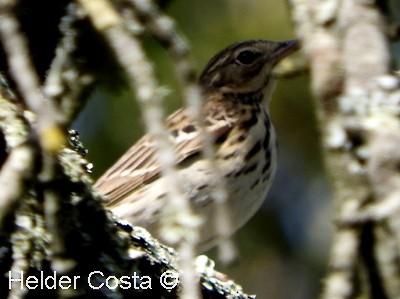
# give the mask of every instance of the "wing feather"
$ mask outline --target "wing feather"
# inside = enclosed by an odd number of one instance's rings
[[[131,193],[139,191],[141,186],[148,184],[160,175],[162,168],[157,158],[156,146],[152,137],[147,134],[144,136],[125,153],[94,185],[97,190],[107,196],[107,205],[114,205]],[[171,115],[167,120],[167,127],[175,146],[177,164],[179,164],[201,151],[203,142],[200,137],[197,130],[183,131],[190,125],[194,125],[184,109],[180,109]],[[207,128],[216,140],[224,134],[228,134],[234,123],[225,120],[216,122]]]

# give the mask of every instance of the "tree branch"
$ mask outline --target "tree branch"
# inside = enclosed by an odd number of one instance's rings
[[[327,169],[332,181],[337,226],[330,258],[330,266],[321,298],[352,298],[357,297],[378,298],[396,298],[399,293],[398,282],[393,281],[396,273],[400,273],[398,267],[398,250],[400,243],[398,232],[397,219],[399,188],[398,180],[399,170],[397,166],[399,161],[400,132],[398,115],[400,99],[399,80],[389,73],[390,53],[384,23],[378,9],[365,1],[326,1],[316,4],[312,1],[304,0],[292,0],[293,15],[298,33],[304,44],[304,50],[310,61],[313,91],[315,96],[322,134]]]

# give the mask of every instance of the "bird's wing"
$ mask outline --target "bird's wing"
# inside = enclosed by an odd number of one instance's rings
[[[125,153],[95,184],[94,188],[107,196],[107,205],[112,206],[130,194],[140,189],[140,187],[149,183],[158,177],[161,173],[162,167],[158,161],[156,145],[152,137],[147,134],[144,136]],[[166,124],[172,142],[174,143],[176,155],[176,160],[178,164],[199,153],[203,146],[203,141],[199,134],[199,129],[188,116],[186,110],[180,109],[168,117]],[[233,123],[226,120],[226,118],[217,119],[207,114],[206,121],[211,118],[206,125],[207,134],[211,134],[216,141],[230,133]]]

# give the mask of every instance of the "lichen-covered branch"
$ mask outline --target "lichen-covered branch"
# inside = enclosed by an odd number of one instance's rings
[[[398,252],[400,241],[398,234],[399,186],[398,154],[396,149],[400,147],[399,112],[400,96],[399,81],[389,70],[390,54],[385,24],[379,9],[367,1],[324,1],[316,3],[308,0],[292,0],[293,16],[297,31],[303,42],[305,54],[309,57],[313,91],[316,99],[317,113],[319,117],[327,171],[330,176],[334,195],[336,231],[332,246],[329,268],[321,298],[353,298],[361,296],[367,298],[397,298],[399,294],[398,274],[400,269]]]

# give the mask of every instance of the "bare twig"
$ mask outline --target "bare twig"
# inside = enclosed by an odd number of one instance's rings
[[[212,137],[205,132],[204,119],[201,108],[203,101],[201,92],[196,75],[196,70],[190,54],[190,49],[185,39],[177,30],[172,19],[166,15],[155,5],[150,1],[129,0],[133,7],[133,9],[144,26],[168,51],[173,59],[176,72],[182,84],[184,97],[189,112],[191,116],[199,125],[199,133],[203,141],[204,146],[202,153],[205,161],[209,161],[209,165],[210,173],[216,174],[212,180],[214,189],[213,196],[217,203],[217,208],[215,212],[215,227],[218,235],[222,236],[222,242],[219,246],[219,254],[221,261],[228,263],[232,262],[237,256],[235,246],[230,240],[230,233],[232,225],[232,219],[229,213],[229,209],[226,205],[227,196],[226,187],[224,176],[220,175],[220,170],[215,158],[215,151]]]
[[[192,213],[189,203],[184,196],[179,177],[175,168],[175,153],[163,123],[164,116],[161,110],[161,96],[150,63],[144,53],[138,40],[131,36],[121,23],[117,13],[107,1],[99,0],[94,1],[86,0],[80,0],[81,4],[87,12],[96,29],[105,36],[115,53],[117,58],[129,77],[132,89],[136,91],[137,97],[142,104],[144,117],[149,133],[155,138],[159,153],[158,158],[162,166],[169,192],[169,201],[164,210],[167,214],[162,218],[165,222],[163,233],[169,243],[176,244],[181,244],[184,254],[181,265],[191,265],[194,258],[194,253],[198,238],[198,229],[200,222],[197,216]],[[187,280],[184,276],[183,281],[190,285],[184,285],[182,298],[199,298],[198,290],[193,267],[185,267]],[[179,229],[171,229],[175,227]]]
[[[63,257],[66,251],[65,242],[59,222],[58,214],[61,208],[61,193],[55,186],[49,183],[54,182],[60,167],[57,162],[57,156],[59,152],[66,144],[66,137],[63,131],[59,125],[58,112],[52,102],[45,98],[41,92],[38,77],[31,62],[26,40],[20,31],[19,24],[14,13],[14,9],[17,1],[9,0],[11,1],[0,3],[2,22],[0,22],[0,32],[11,72],[27,108],[34,113],[36,129],[35,132],[39,138],[40,150],[41,154],[40,183],[46,186],[43,191],[44,197],[44,209],[45,219],[51,240],[52,266],[60,268],[56,265],[60,264],[57,258]],[[27,171],[25,175],[29,174],[29,164],[33,164],[33,158],[27,153],[23,153],[27,156],[25,158],[28,165],[21,172]],[[23,186],[14,186],[22,189]],[[64,293],[60,293],[61,299]],[[60,273],[64,273],[61,269]]]
[[[28,145],[21,145],[12,149],[12,150],[3,166],[0,175],[0,190],[2,190],[0,196],[0,231],[3,231],[6,218],[11,215],[26,190],[26,181],[33,177],[34,161],[34,151],[32,147]]]
[[[0,3],[0,7],[2,20],[0,23],[0,32],[5,51],[6,51],[11,72],[20,92],[23,96],[25,102],[28,108],[36,114],[40,142],[44,150],[56,154],[61,147],[65,144],[66,139],[62,131],[58,126],[55,118],[57,114],[54,106],[41,94],[38,77],[30,60],[26,41],[20,30],[18,21],[13,13],[13,9],[17,2],[16,0],[11,0],[6,2],[4,1]]]
[[[70,4],[68,7],[68,14],[61,19],[60,30],[62,34],[62,38],[56,49],[56,55],[47,74],[43,89],[44,94],[51,99],[53,103],[57,103],[59,113],[58,118],[63,125],[69,125],[85,102],[83,100],[85,91],[89,88],[94,81],[94,77],[85,69],[76,53],[79,46],[78,41],[79,31],[77,27],[83,16],[76,4]]]

